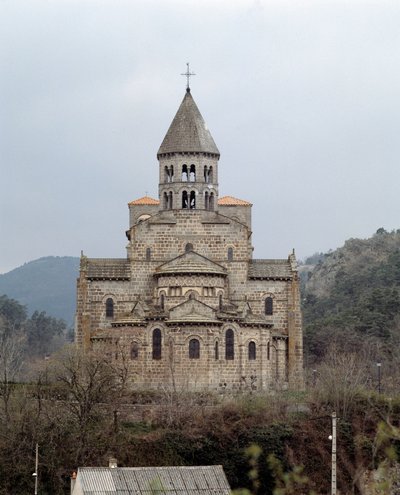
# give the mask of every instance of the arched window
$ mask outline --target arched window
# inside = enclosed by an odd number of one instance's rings
[[[106,317],[112,318],[113,316],[114,318],[114,302],[112,298],[107,298],[106,303]]]
[[[172,164],[170,167],[170,182],[173,182],[174,178],[174,168]]]
[[[189,179],[191,182],[195,182],[196,180],[196,169],[194,164],[191,164],[190,169]]]
[[[226,332],[225,337],[225,359],[228,360],[233,360],[234,358],[234,334],[232,329],[228,329]]]
[[[273,300],[271,297],[267,297],[265,300],[265,315],[273,315]]]
[[[222,311],[223,305],[223,295],[221,294],[219,294],[219,310]]]
[[[207,166],[204,166],[204,179],[205,183],[208,183],[208,171]]]
[[[191,339],[189,342],[189,358],[192,359],[199,359],[200,357],[200,343],[198,339]]]
[[[193,251],[193,244],[191,243],[187,243],[185,246],[185,252],[187,253]]]
[[[251,360],[255,360],[256,358],[256,345],[254,341],[250,341],[248,347],[248,359]]]
[[[191,191],[190,194],[190,209],[195,209],[196,207],[196,193],[195,191]]]
[[[153,330],[152,341],[152,355],[153,359],[157,360],[161,359],[162,351],[162,347],[161,349],[162,343],[162,339],[161,330],[157,328]]]
[[[228,262],[229,261],[233,261],[233,248],[231,247],[229,247],[227,253]]]
[[[210,193],[209,199],[209,203],[208,208],[211,212],[212,211],[214,210],[214,193]]]
[[[204,206],[207,211],[209,208],[209,195],[208,191],[205,191],[204,200]]]
[[[213,182],[213,168],[211,165],[208,171],[208,182],[211,183]]]
[[[173,209],[173,195],[172,191],[170,192],[169,193],[169,209]]]
[[[270,360],[270,342],[268,342],[267,345],[267,359]]]
[[[183,191],[182,194],[182,207],[183,209],[187,209],[189,207],[188,202],[188,195],[187,191]]]
[[[165,297],[164,293],[161,293],[160,298],[160,307],[163,312],[165,308]]]
[[[150,261],[151,259],[151,248],[149,247],[147,248],[146,249],[146,261]]]
[[[167,166],[165,166],[164,173],[164,182],[169,182],[170,180],[170,176],[169,171]]]
[[[219,344],[217,340],[215,343],[214,349],[215,359],[215,360],[219,360]]]
[[[166,192],[164,192],[163,197],[163,205],[164,209],[167,209],[168,207],[168,196]]]
[[[188,180],[188,168],[186,164],[185,163],[182,167],[182,174],[181,178],[182,182],[187,182]]]
[[[139,347],[137,343],[135,341],[133,344],[132,342],[130,353],[130,358],[133,360],[138,359],[139,355]]]

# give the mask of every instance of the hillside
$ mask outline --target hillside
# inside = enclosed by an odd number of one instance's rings
[[[342,247],[324,255],[315,267],[303,267],[302,277],[304,282],[303,295],[303,312],[305,327],[305,347],[311,360],[322,357],[329,346],[334,343],[343,349],[350,350],[364,351],[366,347],[373,348],[377,359],[387,352],[400,338],[400,231],[387,232],[381,228],[370,239],[349,239]]]
[[[79,257],[55,257],[51,256],[41,258],[27,263],[5,274],[0,275],[0,295],[4,294],[27,306],[28,313],[35,311],[44,311],[51,316],[64,319],[68,325],[72,325],[75,311],[75,300],[76,280],[79,269]]]

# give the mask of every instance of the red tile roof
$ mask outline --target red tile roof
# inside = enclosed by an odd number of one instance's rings
[[[225,196],[218,199],[218,205],[223,206],[253,206],[250,202],[243,200],[230,196]]]
[[[144,196],[144,197],[134,200],[128,203],[128,205],[159,205],[159,200],[152,198],[148,196]]]

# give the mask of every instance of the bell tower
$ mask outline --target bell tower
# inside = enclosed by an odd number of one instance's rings
[[[182,102],[157,153],[157,158],[159,162],[159,190],[160,210],[179,209],[197,209],[213,211],[217,209],[218,195],[218,162],[220,155],[219,151],[191,94],[189,85]]]

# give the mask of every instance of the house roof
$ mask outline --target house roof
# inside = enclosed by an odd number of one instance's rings
[[[249,262],[248,278],[253,279],[290,280],[293,276],[293,274],[290,262],[288,259],[262,259],[258,260],[254,259]]]
[[[243,200],[230,196],[225,196],[218,199],[218,205],[223,206],[253,206],[250,202]]]
[[[148,495],[155,493],[169,495],[199,495],[203,494],[230,495],[230,488],[224,472],[221,466],[195,466],[187,467],[180,466],[178,467],[136,467],[96,468],[78,468],[77,483],[84,495]]]
[[[159,200],[152,198],[146,195],[146,196],[143,197],[132,201],[128,203],[129,207],[131,205],[158,205],[160,204]]]
[[[189,90],[187,90],[180,106],[170,126],[158,151],[157,156],[168,153],[201,152],[215,154],[219,156],[219,151],[195,102]]]

